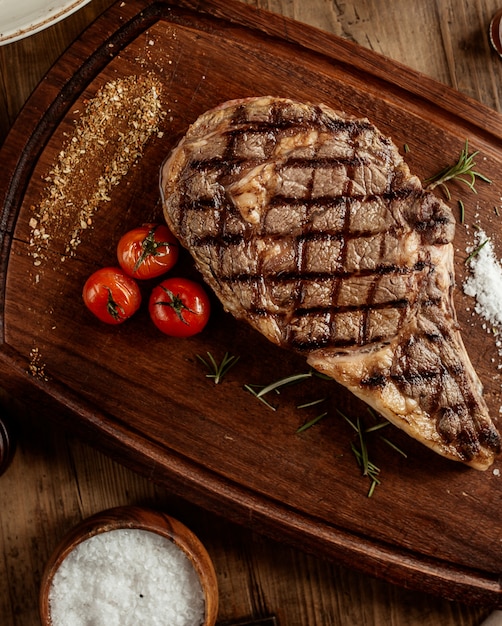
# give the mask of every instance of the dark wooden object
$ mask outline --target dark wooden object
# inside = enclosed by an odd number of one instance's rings
[[[0,172],[0,189],[5,192],[0,227],[2,260],[0,279],[6,302],[1,319],[0,371],[11,390],[32,398],[65,425],[92,439],[94,444],[129,466],[215,512],[306,549],[396,583],[453,598],[502,606],[499,578],[502,557],[499,478],[490,472],[482,474],[442,460],[397,432],[391,438],[409,454],[406,460],[382,446],[375,451],[383,482],[371,499],[366,498],[367,482],[361,478],[350,451],[351,431],[333,409],[340,406],[352,418],[366,409],[341,388],[319,381],[279,397],[279,411],[272,412],[242,389],[245,383],[266,384],[282,376],[307,370],[302,360],[276,349],[217,308],[208,331],[188,342],[159,337],[144,313],[119,330],[101,326],[82,308],[79,291],[87,275],[100,265],[114,262],[113,247],[124,230],[148,218],[159,217],[157,174],[162,159],[198,114],[223,100],[263,92],[321,101],[352,114],[367,116],[409,152],[406,157],[413,171],[423,178],[456,159],[466,139],[482,155],[483,173],[496,182],[501,168],[502,117],[423,76],[336,37],[239,5],[214,0],[204,3],[205,13],[158,3],[118,3],[70,48],[35,92],[14,127],[0,154],[7,167]],[[63,143],[78,109],[108,80],[147,70],[156,74],[167,84],[165,135],[151,143],[146,154],[84,236],[76,258],[60,263],[69,232],[62,232],[52,241],[50,263],[35,269],[29,248],[31,206],[39,201],[45,175]],[[458,291],[457,306],[468,349],[486,388],[486,397],[495,417],[498,413],[500,374],[494,365],[498,355],[480,324],[467,310],[469,303]],[[227,350],[242,356],[239,365],[218,388],[205,376],[196,356],[209,351],[220,359]],[[299,436],[294,433],[307,416],[295,408],[306,393],[309,399],[322,393],[331,396],[331,417]],[[485,185],[475,198],[463,188],[455,188],[455,197],[484,207],[478,221],[490,235],[497,225],[492,207],[501,202],[496,186]],[[457,229],[457,272],[463,279],[465,250],[473,235],[464,228]],[[192,272],[187,259],[181,271]]]
[[[12,429],[12,425],[5,415],[0,415],[0,475],[2,475],[7,469],[12,459],[15,449],[15,440]]]

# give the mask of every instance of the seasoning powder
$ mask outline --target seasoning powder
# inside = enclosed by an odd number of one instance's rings
[[[54,576],[49,596],[52,626],[200,626],[204,621],[204,600],[202,588],[197,573],[186,555],[168,539],[149,531],[134,529],[121,529],[98,534],[80,543],[64,560]]]
[[[162,86],[154,76],[148,75],[124,77],[104,84],[94,97],[86,102],[85,109],[75,123],[73,133],[67,138],[45,180],[48,184],[40,204],[32,207],[33,214],[29,222],[31,255],[37,268],[46,258],[53,237],[62,232],[68,234],[62,261],[68,256],[73,256],[81,241],[81,232],[92,227],[94,214],[105,203],[110,202],[112,189],[117,185],[141,157],[146,144],[151,136],[159,132],[159,124],[163,116],[160,97]]]

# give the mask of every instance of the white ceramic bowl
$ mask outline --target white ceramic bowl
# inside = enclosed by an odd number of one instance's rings
[[[87,4],[91,0],[25,0],[21,2],[17,0],[0,0],[0,45],[10,43],[38,32],[65,18]]]

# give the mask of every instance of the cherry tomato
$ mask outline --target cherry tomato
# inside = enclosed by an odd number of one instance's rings
[[[111,324],[120,324],[133,315],[138,309],[141,303],[141,294],[137,283],[120,268],[116,267],[105,267],[96,271],[87,279],[82,292],[84,302],[91,312],[102,321]]]
[[[138,279],[148,279],[158,277],[172,268],[177,262],[179,251],[179,243],[167,226],[148,223],[131,230],[124,234],[119,241],[117,248],[117,256],[119,264],[128,275]]]
[[[159,330],[168,335],[178,337],[188,337],[201,332],[206,325],[210,315],[210,301],[202,286],[198,283],[188,279],[172,277],[164,280],[152,290],[149,302],[149,312],[152,320]]]

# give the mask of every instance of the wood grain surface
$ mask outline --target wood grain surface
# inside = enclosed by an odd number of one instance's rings
[[[350,9],[345,4],[340,10],[334,3],[310,3],[308,8],[302,7],[302,3],[290,3],[279,8],[272,6],[265,7],[280,12],[289,13],[292,17],[313,23],[326,29],[357,41],[359,36],[363,39],[368,47],[372,47],[390,56],[403,60],[416,68],[453,85],[470,95],[486,102],[489,106],[498,107],[497,98],[496,80],[499,70],[497,63],[499,59],[494,59],[487,46],[485,46],[486,41],[481,28],[489,18],[487,14],[489,7],[470,4],[470,8],[460,12],[461,25],[457,20],[452,20],[451,15],[448,29],[439,18],[439,14],[443,17],[448,17],[448,11],[453,12],[452,8],[447,6],[441,7],[428,3],[427,8],[421,7],[416,7],[416,11],[422,10],[422,24],[426,24],[433,29],[426,28],[424,34],[416,38],[416,48],[414,52],[418,55],[413,62],[408,62],[406,56],[410,46],[405,43],[410,41],[410,34],[407,38],[401,34],[404,27],[402,20],[397,20],[395,7],[393,8],[394,14],[394,33],[387,31],[391,26],[392,7],[372,6],[376,3],[368,3],[367,7],[358,6]],[[247,609],[241,605],[239,609],[232,612],[231,608],[227,613],[224,608],[221,616],[235,618],[247,613],[262,614],[268,611],[281,614],[281,623],[297,624],[337,623],[341,624],[362,623],[378,623],[413,624],[426,619],[425,614],[418,609],[418,616],[414,610],[402,611],[394,607],[405,606],[410,601],[408,593],[401,590],[396,590],[391,593],[392,598],[381,612],[377,606],[380,602],[375,600],[368,604],[366,594],[362,593],[353,602],[349,602],[350,608],[340,608],[345,605],[340,596],[344,594],[343,589],[348,587],[353,594],[353,588],[360,590],[366,584],[373,590],[369,595],[379,595],[382,591],[374,592],[374,584],[379,589],[395,589],[363,577],[359,578],[352,571],[338,570],[335,566],[322,563],[292,552],[259,537],[258,543],[264,542],[266,549],[257,552],[263,555],[268,554],[269,550],[278,550],[286,562],[297,560],[298,575],[293,576],[291,580],[296,583],[293,588],[293,592],[289,591],[290,596],[282,596],[280,600],[272,604],[266,601],[253,607],[247,606]],[[420,598],[423,598],[424,607],[429,601],[438,606],[438,612],[429,623],[477,623],[481,617],[487,613],[487,609],[468,609],[459,605],[446,603],[439,601],[433,601],[426,596],[412,593],[414,606],[420,607]],[[480,37],[475,53],[465,47],[465,54],[460,55],[469,67],[480,67],[479,75],[471,76],[476,73],[471,69],[462,79],[468,86],[464,90],[458,80],[460,69],[451,61],[453,41],[458,41],[454,36],[454,26],[460,30],[463,23],[462,36],[468,39],[468,34],[472,32],[473,16],[477,16],[477,20],[480,25],[476,35]],[[52,485],[53,481],[49,478],[50,485],[46,494],[41,496],[44,502],[45,507],[49,507],[52,516],[51,523],[57,527],[61,525],[66,527],[69,521],[77,519],[84,511],[65,516],[64,508],[58,513],[55,504],[50,505],[51,497],[57,498],[55,502],[61,502],[62,495],[56,496],[54,490],[57,486]],[[109,486],[112,492],[116,489],[121,489],[123,479],[125,485],[129,480],[140,481],[139,491],[146,489],[146,498],[152,498],[150,489],[155,490],[155,498],[157,502],[169,503],[172,498],[164,492],[157,498],[158,491],[148,483],[143,483],[135,475],[121,474],[126,471],[121,469],[120,480],[115,480],[115,484]],[[10,90],[4,94],[5,109],[16,112],[16,108],[15,97],[19,98],[22,103],[33,86],[27,77],[24,87],[20,86],[19,90],[26,89],[25,94],[20,96]],[[257,547],[254,543],[255,536],[244,531],[237,529],[217,518],[215,525],[223,524],[230,527],[235,534],[235,541],[243,542],[242,545]],[[277,562],[277,558],[269,558],[258,564],[247,566],[244,572],[246,577],[256,577],[258,571],[265,572],[267,567],[272,568]],[[311,573],[317,567],[326,567],[329,572],[324,578],[331,581],[326,590],[326,581],[320,582],[316,579],[315,590],[311,585],[311,579],[317,577]],[[193,510],[189,505],[180,504],[176,501],[173,506],[181,506],[180,510],[191,519],[197,520],[199,515],[210,517],[209,514]],[[11,574],[5,578],[7,584],[5,593],[1,590],[2,597],[16,597],[15,592],[20,587],[11,581],[16,575]],[[18,517],[13,511],[11,519],[2,513],[2,525],[6,523],[6,528],[3,532],[3,538],[7,537],[6,545],[10,547],[8,527],[14,525]],[[7,484],[6,480],[16,472],[15,468],[19,458],[24,456],[22,452],[17,455],[13,465],[0,483],[0,488]],[[265,586],[265,579],[262,585],[252,587],[261,594],[266,594],[276,587],[268,580]],[[73,497],[71,493],[76,487],[74,478],[65,482],[68,491],[63,492],[70,502]],[[5,612],[6,616],[16,611],[15,605],[20,606],[21,602],[8,600]],[[392,52],[380,49],[381,41],[391,40],[395,47]],[[2,502],[14,500],[11,495],[16,491],[11,488],[2,493]],[[420,67],[420,63],[424,62],[424,54],[430,58],[434,57],[434,62],[430,61],[430,68],[429,72],[424,68]],[[435,36],[439,36],[441,42],[436,42],[436,54],[431,56],[430,49],[431,43]],[[31,415],[27,420],[28,428],[24,435],[28,433],[39,424],[34,424],[34,419]],[[6,568],[12,573],[12,563],[16,563],[16,558],[11,555],[10,560],[6,559]],[[94,451],[89,450],[77,442],[73,442],[73,446],[82,447],[86,454],[97,455]],[[22,50],[29,42],[22,42],[8,47]],[[45,555],[53,544],[41,537],[40,542],[46,545]],[[57,432],[52,432],[47,435],[49,442],[53,437],[61,439],[61,434]],[[231,571],[230,563],[225,563],[219,572],[227,572]],[[306,601],[303,607],[303,600],[294,602],[291,598],[299,594]],[[453,48],[456,54],[464,50],[462,46],[458,45]],[[338,581],[341,575],[346,575],[349,582],[344,584],[342,580]],[[236,602],[236,598],[228,597],[228,605],[231,606]],[[441,56],[444,61],[441,68],[435,66]],[[10,623],[33,623],[33,612],[31,621],[13,621]],[[102,508],[105,502],[93,502],[97,508]],[[315,608],[311,611],[306,611],[309,601]],[[17,506],[31,507],[21,498],[22,504]],[[117,466],[102,458],[101,463],[110,463],[113,468]],[[137,497],[141,498],[136,492],[130,497],[133,501]],[[285,609],[283,604],[287,604],[290,613],[284,613]],[[47,512],[38,511],[42,517],[47,516]],[[455,12],[458,13],[460,5],[455,4]],[[85,472],[85,461],[79,466]],[[410,32],[413,32],[413,22],[410,22]],[[10,554],[10,548],[6,547],[4,552]],[[22,551],[25,556],[30,553],[25,549]],[[420,14],[415,13],[415,24]],[[15,55],[10,57],[10,64],[15,59]],[[25,564],[20,567],[30,568],[30,564]],[[21,443],[26,445],[26,441],[21,437]],[[103,491],[103,501],[108,497]],[[398,30],[400,36],[396,39],[395,35]],[[97,510],[91,506],[89,512]],[[17,405],[16,412],[22,413]],[[477,13],[472,13],[474,5]],[[361,35],[362,30],[357,29],[364,29],[365,35]],[[43,437],[39,445],[43,447]],[[36,523],[40,529],[40,519]],[[416,622],[406,621],[414,618]],[[474,84],[468,84],[470,78]],[[363,583],[354,583],[360,579]],[[7,58],[2,55],[2,68],[3,60]],[[278,577],[282,580],[284,573]],[[241,591],[240,596],[247,595]],[[66,440],[63,435],[65,447],[66,447]],[[489,71],[487,71],[487,63],[489,63]],[[252,538],[251,544],[246,543]],[[2,54],[7,49],[1,49]],[[445,76],[439,73],[445,71]],[[30,474],[36,478],[36,473]],[[7,499],[7,494],[10,494],[10,499]],[[292,570],[286,567],[284,571]],[[37,579],[35,574],[34,586]],[[32,533],[31,537],[38,537]],[[226,553],[223,561],[228,557]],[[28,556],[28,561],[33,557]],[[57,472],[55,476],[57,484]],[[286,583],[283,587],[289,587]],[[43,33],[44,37],[49,34]],[[39,480],[34,478],[35,483]],[[188,507],[185,512],[184,506]],[[234,560],[233,566],[237,565]],[[472,43],[478,39],[473,39]],[[20,478],[17,473],[16,478]],[[25,514],[24,519],[28,519]],[[218,538],[218,533],[214,536]],[[319,598],[319,593],[321,600],[314,598]],[[405,603],[400,605],[400,601]],[[112,470],[108,471],[113,474]]]

